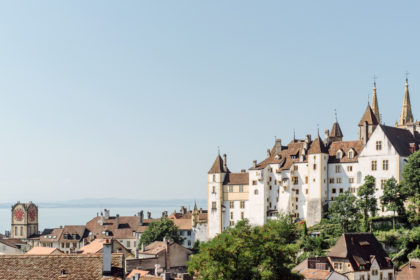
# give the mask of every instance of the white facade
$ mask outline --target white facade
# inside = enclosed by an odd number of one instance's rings
[[[259,163],[255,161],[247,173],[232,173],[227,169],[226,156],[222,159],[219,155],[208,174],[208,203],[209,215],[208,221],[210,238],[245,218],[253,225],[262,225],[269,219],[275,218],[278,213],[288,214],[297,219],[306,220],[308,227],[320,222],[329,202],[342,193],[348,191],[356,195],[359,186],[363,185],[365,176],[372,175],[376,180],[375,195],[378,199],[379,215],[389,215],[385,208],[380,205],[379,199],[382,195],[384,182],[393,177],[399,182],[401,178],[403,169],[409,155],[419,148],[419,123],[413,123],[399,128],[391,127],[379,124],[370,106],[368,106],[358,126],[359,139],[354,141],[342,141],[342,132],[336,121],[330,133],[327,129],[327,137],[323,140],[318,136],[313,142],[308,134],[304,140],[293,140],[286,146],[281,145],[281,140],[277,139],[272,149],[268,151],[267,158]],[[240,204],[245,207],[241,209]]]

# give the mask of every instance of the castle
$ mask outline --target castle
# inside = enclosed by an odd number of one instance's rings
[[[406,78],[403,102],[400,118],[395,127],[387,126],[381,123],[375,83],[373,89],[372,101],[367,107],[358,125],[358,139],[353,141],[343,141],[343,133],[337,120],[333,123],[331,131],[326,130],[324,139],[318,134],[314,140],[309,134],[302,140],[294,139],[285,146],[280,139],[276,139],[273,147],[267,151],[267,157],[261,162],[254,161],[248,172],[233,173],[228,168],[226,155],[218,155],[208,173],[208,234],[211,238],[242,219],[248,219],[252,225],[263,225],[268,219],[275,219],[278,213],[288,213],[296,219],[305,220],[309,226],[319,223],[330,201],[347,190],[356,195],[358,187],[364,183],[364,176],[373,175],[376,180],[375,198],[377,197],[381,215],[389,214],[384,206],[380,205],[379,198],[382,194],[384,183],[393,176],[399,182],[408,156],[420,148],[420,122],[415,122],[412,113],[409,92],[408,82]]]

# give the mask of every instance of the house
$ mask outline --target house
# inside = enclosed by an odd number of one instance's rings
[[[71,253],[76,251],[85,244],[85,240],[88,236],[88,232],[84,225],[67,225],[59,228],[49,229],[45,229],[39,237],[34,236],[30,241],[34,247],[38,244],[42,247],[58,248],[65,253]]]
[[[124,255],[125,259],[133,258],[134,256],[129,249],[125,248],[118,240],[110,239],[95,239],[88,244],[80,248],[77,252],[77,253],[86,254],[102,254],[103,252],[103,247],[107,242],[111,243],[111,252],[114,253],[121,253]]]
[[[335,245],[330,251],[327,256],[333,271],[340,273],[347,276],[349,280],[395,280],[394,266],[391,260],[386,253],[381,245],[372,233],[345,233],[340,238]]]
[[[292,269],[291,271],[299,274],[303,276],[305,280],[348,280],[348,278],[344,275],[334,271],[333,270],[329,262],[328,258],[324,257],[317,257],[315,258],[308,258]]]
[[[20,239],[14,238],[0,238],[0,254],[13,255],[18,254],[22,254],[29,249],[29,247],[25,242]]]
[[[141,278],[142,276],[149,275],[149,271],[140,270],[136,269],[133,270],[128,274],[127,279],[130,280],[137,280]]]
[[[142,246],[142,249],[138,253],[138,258],[134,259],[130,259],[126,261],[127,270],[128,272],[134,269],[146,270],[154,273],[156,267],[161,267],[164,271],[169,272],[174,272],[181,273],[186,271],[186,264],[192,252],[186,248],[176,243],[169,241],[165,237],[164,241],[156,241],[152,243],[147,246]]]
[[[400,269],[397,273],[396,279],[399,280],[411,280],[420,279],[420,259],[410,259],[408,263],[401,267]]]
[[[157,221],[159,219],[152,219],[149,211],[148,214],[148,218],[144,220],[143,211],[142,211],[136,216],[121,216],[117,214],[116,216],[111,216],[109,210],[105,208],[104,212],[91,220],[86,224],[86,228],[89,232],[88,241],[91,241],[95,239],[112,239],[117,240],[134,254],[137,248],[138,240],[143,232],[147,229],[148,224],[153,221]]]
[[[198,209],[195,203],[193,211],[188,211],[183,205],[181,208],[179,213],[175,212],[171,214],[168,218],[174,221],[175,226],[177,226],[179,230],[180,234],[184,239],[183,246],[187,248],[192,248],[196,240],[203,242],[208,240],[207,235],[207,211],[202,209]]]
[[[60,255],[64,254],[62,251],[56,248],[44,247],[34,247],[28,251],[25,255]]]

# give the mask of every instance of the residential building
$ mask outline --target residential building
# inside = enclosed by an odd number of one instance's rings
[[[49,229],[45,229],[39,237],[34,237],[29,240],[31,244],[35,247],[37,246],[55,248],[59,249],[65,253],[71,253],[76,251],[85,245],[85,241],[88,236],[88,232],[84,225],[68,225],[59,228]]]
[[[308,258],[292,269],[292,272],[298,273],[298,274],[302,275],[305,280],[348,280],[348,278],[344,275],[334,271],[332,268],[328,258],[324,257],[315,257],[313,258]]]
[[[326,130],[324,139],[318,133],[314,141],[309,133],[304,139],[294,139],[285,145],[277,138],[272,148],[267,150],[267,157],[259,162],[255,160],[250,168],[237,173],[231,172],[228,167],[226,154],[222,156],[218,155],[208,173],[208,236],[211,238],[241,220],[247,218],[252,225],[263,225],[267,220],[276,218],[279,213],[289,214],[297,220],[305,220],[309,227],[320,222],[329,203],[342,193],[349,191],[357,196],[358,187],[363,184],[365,176],[370,175],[376,178],[375,196],[377,200],[382,195],[385,181],[393,177],[400,183],[403,169],[408,157],[418,149],[420,144],[420,124],[413,119],[408,91],[408,82],[406,82],[402,112],[397,127],[391,127],[380,123],[379,109],[375,83],[373,88],[372,105],[368,104],[357,127],[358,131],[358,140],[343,141],[344,135],[336,118],[330,130]],[[380,215],[392,215],[378,200]]]
[[[381,245],[372,233],[345,233],[340,238],[334,247],[333,246],[327,256],[333,270],[348,277],[349,280],[395,280],[394,266],[393,263]]]
[[[111,253],[122,253],[126,259],[134,258],[134,256],[131,251],[122,245],[118,240],[110,239],[95,239],[88,244],[80,248],[76,253],[87,254],[102,254],[103,250],[104,244],[109,243],[111,244]]]
[[[23,254],[28,250],[29,250],[29,246],[26,243],[26,242],[20,239],[12,238],[0,238],[0,254],[12,255],[16,255]]]
[[[416,280],[420,279],[420,259],[410,259],[408,263],[402,266],[397,273],[396,278],[396,280]]]

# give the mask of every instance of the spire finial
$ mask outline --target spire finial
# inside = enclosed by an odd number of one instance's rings
[[[337,111],[338,110],[334,109],[335,121],[335,122],[339,122],[337,120]]]
[[[410,74],[407,70],[405,73],[406,79],[406,83],[408,83],[408,75]]]
[[[218,152],[219,157],[220,155],[220,146],[217,146]]]
[[[319,138],[319,124],[317,124],[317,134]]]
[[[295,129],[293,129],[293,140],[296,140],[295,133]]]
[[[374,72],[373,79],[374,84],[373,82],[374,86],[375,88],[376,86],[376,81],[378,77],[377,77],[375,73]]]

